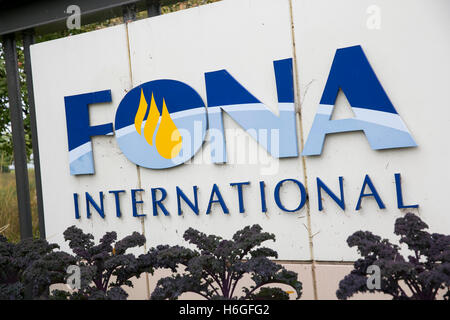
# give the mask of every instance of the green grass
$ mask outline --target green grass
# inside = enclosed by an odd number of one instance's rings
[[[9,173],[0,173],[0,233],[13,242],[18,242],[20,239],[20,233],[16,187],[14,171]],[[34,171],[29,169],[30,194],[32,215],[33,233],[34,237],[39,237],[37,206]]]

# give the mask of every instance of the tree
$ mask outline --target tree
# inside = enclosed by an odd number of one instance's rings
[[[162,268],[169,268],[175,273],[180,266],[185,268],[182,273],[163,278],[158,281],[156,288],[150,297],[154,299],[176,299],[184,292],[194,292],[207,299],[237,299],[235,292],[239,281],[243,279],[244,275],[249,274],[254,284],[252,286],[243,288],[243,296],[239,299],[288,299],[289,295],[278,287],[270,288],[261,286],[269,284],[285,284],[294,288],[297,294],[297,300],[302,294],[302,284],[297,279],[297,274],[270,260],[269,257],[277,258],[278,254],[272,249],[260,246],[262,242],[269,240],[275,241],[275,235],[263,232],[259,225],[253,225],[236,232],[231,240],[226,240],[214,235],[207,235],[191,228],[184,233],[184,239],[198,248],[200,250],[193,250],[178,246],[159,246],[149,250],[148,258],[155,262],[155,266]]]
[[[428,300],[435,300],[439,289],[447,290],[444,298],[448,300],[450,296],[450,236],[436,233],[431,234],[424,230],[429,226],[418,217],[410,212],[396,220],[394,233],[400,237],[400,243],[405,243],[412,254],[406,260],[400,253],[400,247],[367,231],[357,231],[346,240],[350,247],[356,246],[362,257],[354,263],[354,269],[340,283],[336,294],[339,299],[346,299],[359,292],[376,292],[375,288],[370,290],[367,285],[367,268],[372,265],[379,266],[381,273],[381,292],[390,295],[395,299]]]
[[[8,165],[12,163],[12,155],[13,151],[10,121],[10,116],[7,83],[5,65],[5,58],[2,45],[0,45],[0,156],[2,160],[1,165]],[[22,109],[24,116],[25,141],[27,150],[28,160],[32,152],[31,135],[31,130],[28,99],[28,93],[26,85],[26,77],[24,67],[24,56],[22,42],[18,40],[17,45],[20,92],[22,103]]]

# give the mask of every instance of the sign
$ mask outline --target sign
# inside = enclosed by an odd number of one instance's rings
[[[410,211],[421,215],[434,232],[448,233],[450,219],[442,211],[450,152],[442,144],[450,115],[449,109],[442,103],[448,82],[450,45],[442,28],[449,23],[438,8],[445,1],[437,1],[418,25],[416,16],[406,15],[398,4],[382,3],[382,19],[377,28],[369,28],[365,21],[370,18],[363,3],[353,0],[341,5],[329,0],[309,1],[230,0],[34,45],[32,55],[45,210],[48,239],[65,247],[61,232],[74,224],[97,236],[114,229],[121,237],[138,230],[147,236],[147,248],[160,244],[183,244],[182,233],[189,227],[228,237],[244,226],[258,223],[267,231],[275,233],[277,240],[273,245],[282,260],[312,260],[311,251],[317,261],[348,261],[357,258],[356,251],[346,246],[346,238],[356,230],[369,230],[392,240],[394,219]],[[404,2],[414,12],[420,13],[426,1]],[[408,35],[423,34],[420,40],[406,37],[402,28],[408,28]]]

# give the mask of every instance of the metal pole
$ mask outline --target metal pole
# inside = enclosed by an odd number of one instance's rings
[[[45,239],[46,236],[45,231],[44,214],[42,192],[41,170],[40,165],[40,160],[38,138],[37,132],[36,117],[33,82],[31,66],[30,45],[35,43],[34,29],[29,29],[24,31],[23,32],[24,55],[25,61],[25,65],[26,83],[27,87],[31,129],[32,143],[35,178],[35,183],[37,202],[37,207],[39,222],[40,239]]]
[[[148,17],[150,17],[157,16],[161,14],[160,0],[147,0],[146,3],[147,7]]]
[[[17,197],[18,202],[20,229],[21,239],[32,238],[32,223],[30,201],[26,149],[24,131],[22,105],[20,91],[20,87],[17,56],[16,43],[14,34],[8,34],[3,37],[3,46],[5,54],[5,60],[7,81],[9,104],[13,142]]]

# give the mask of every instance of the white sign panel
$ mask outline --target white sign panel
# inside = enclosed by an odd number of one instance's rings
[[[449,26],[447,1],[404,1],[409,13],[397,2],[325,1],[225,0],[217,3],[66,38],[37,44],[32,47],[32,57],[47,239],[64,245],[62,231],[74,224],[99,237],[106,231],[116,230],[120,237],[138,231],[146,234],[147,248],[161,244],[184,244],[182,233],[190,227],[227,237],[247,225],[258,224],[276,235],[277,241],[271,245],[283,260],[303,260],[345,261],[357,258],[355,250],[347,247],[346,238],[356,230],[370,230],[392,240],[394,219],[410,211],[422,216],[434,232],[449,233],[450,219],[442,211],[450,152],[442,144],[450,117],[444,94],[448,83],[450,45],[445,31]]]

